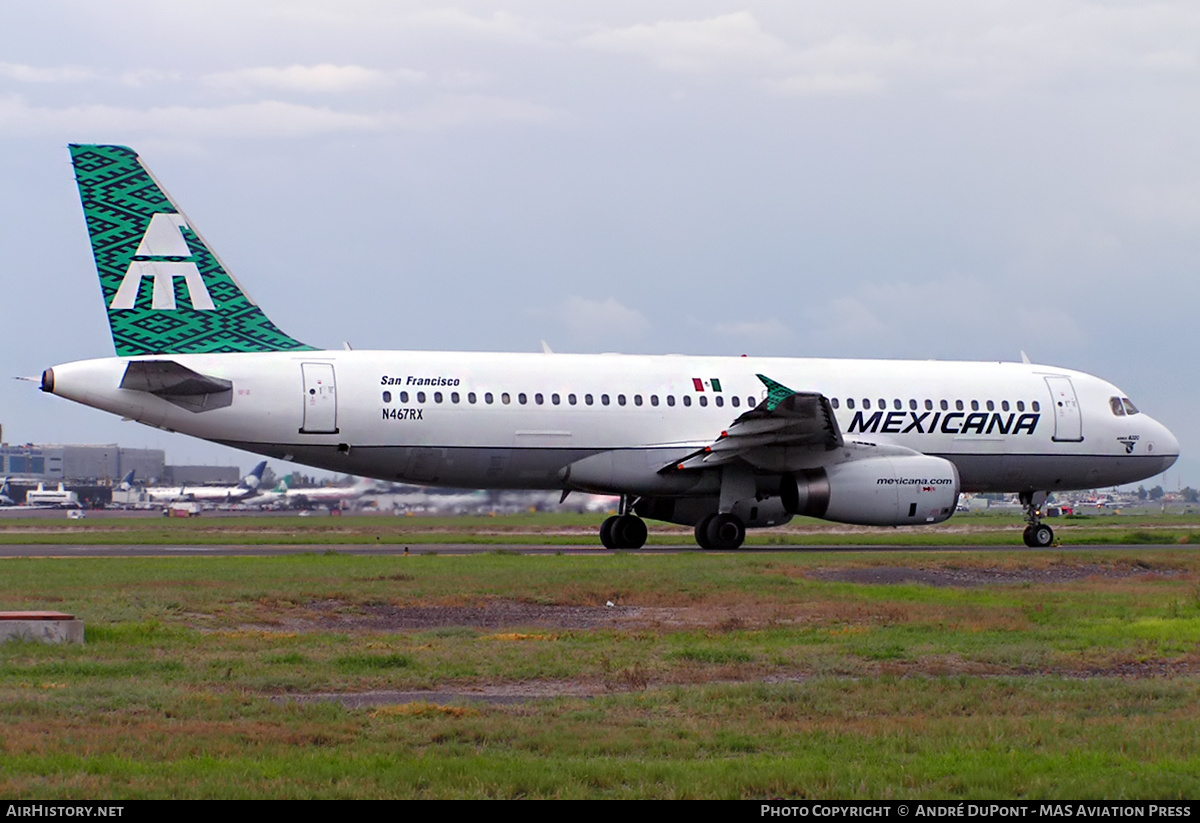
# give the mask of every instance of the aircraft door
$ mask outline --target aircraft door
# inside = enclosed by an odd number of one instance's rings
[[[1052,440],[1058,442],[1079,442],[1083,441],[1081,414],[1077,397],[1070,378],[1063,376],[1049,376],[1045,378],[1050,391],[1055,418],[1055,432]]]
[[[299,433],[320,434],[329,434],[338,433],[337,422],[337,405],[334,367],[332,363],[302,363],[304,401],[303,420]]]

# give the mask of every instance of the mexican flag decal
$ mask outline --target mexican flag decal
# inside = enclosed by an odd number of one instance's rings
[[[709,390],[713,392],[722,392],[720,380],[716,378],[707,379],[697,378],[693,378],[694,390],[698,392]]]

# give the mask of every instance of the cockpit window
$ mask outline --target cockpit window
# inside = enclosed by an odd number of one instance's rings
[[[1127,415],[1134,415],[1139,413],[1138,409],[1134,405],[1129,398],[1121,398],[1124,405],[1125,411]]]
[[[1110,397],[1110,406],[1112,413],[1116,416],[1125,416],[1125,411],[1122,404],[1122,399],[1118,397]]]

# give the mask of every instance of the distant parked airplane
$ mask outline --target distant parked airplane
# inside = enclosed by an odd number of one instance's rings
[[[290,488],[286,480],[281,480],[273,490],[268,491],[251,501],[253,505],[279,505],[290,508],[299,507],[325,506],[332,508],[360,498],[374,487],[374,481],[366,478],[348,487],[325,486],[321,487]]]
[[[240,502],[257,494],[259,489],[267,461],[260,461],[237,485],[227,486],[190,486],[150,487],[145,490],[146,497],[149,501],[166,503],[173,502]]]

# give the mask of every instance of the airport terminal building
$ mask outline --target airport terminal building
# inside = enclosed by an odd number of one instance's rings
[[[98,445],[74,445],[0,444],[0,478],[10,476],[14,482],[55,484],[62,482],[106,485],[117,482],[132,469],[138,478],[148,480],[164,479],[165,475],[165,452],[160,449],[125,448],[116,444]]]

